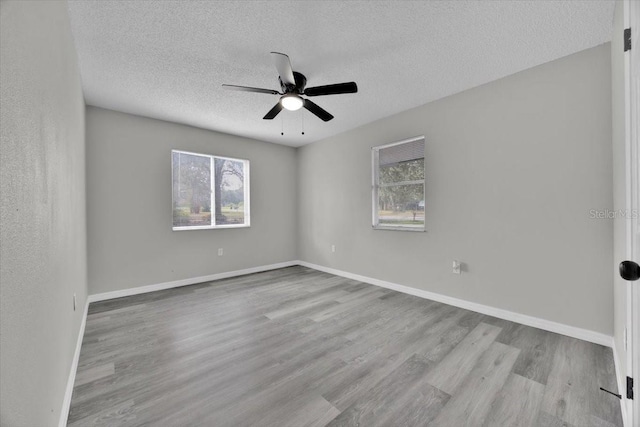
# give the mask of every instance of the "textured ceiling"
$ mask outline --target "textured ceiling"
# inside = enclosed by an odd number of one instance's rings
[[[543,63],[610,41],[614,5],[612,1],[387,1],[372,2],[238,1],[78,1],[68,2],[87,104],[293,146],[303,145]],[[307,75],[308,87],[355,80],[360,90],[357,94],[316,97],[312,99],[336,117],[326,124],[306,111],[284,111],[272,122],[261,118],[279,99],[274,95],[229,91],[221,88],[222,83],[279,89],[277,75],[269,51],[288,53],[294,70]],[[303,120],[305,135],[300,135]]]

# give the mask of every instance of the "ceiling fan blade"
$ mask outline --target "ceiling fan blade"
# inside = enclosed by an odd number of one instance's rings
[[[329,113],[318,105],[307,99],[304,99],[304,108],[305,108],[325,122],[332,120],[335,117]]]
[[[344,83],[334,84],[329,85],[312,87],[304,90],[304,95],[311,96],[329,95],[351,93],[356,93],[358,89],[355,82],[348,82]]]
[[[294,76],[289,57],[285,54],[277,52],[271,52],[277,70],[279,74],[281,80],[285,85],[289,85],[294,86],[296,85]]]
[[[223,84],[222,86],[223,88],[232,90],[241,91],[261,93],[267,94],[280,95],[280,92],[279,92],[275,90],[259,88],[250,87],[234,85]]]
[[[271,120],[275,118],[283,108],[283,107],[279,101],[263,118],[263,119],[267,120]]]

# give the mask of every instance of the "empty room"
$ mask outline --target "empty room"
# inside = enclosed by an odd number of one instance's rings
[[[640,369],[640,126],[640,2],[629,0],[264,1],[77,0],[0,0],[0,426],[5,427],[94,426],[425,426],[640,427],[637,375]]]

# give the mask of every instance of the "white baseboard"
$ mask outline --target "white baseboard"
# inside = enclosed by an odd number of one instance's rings
[[[59,427],[66,427],[67,425],[69,411],[75,380],[85,329],[89,303],[89,299],[86,300],[82,319],[78,334],[75,351],[70,369],[66,388],[61,411],[59,421]]]
[[[614,364],[617,383],[618,391],[619,394],[623,394],[626,389],[626,381],[623,377],[622,373],[620,369],[618,355],[616,346],[614,341],[612,345]],[[623,426],[629,427],[629,422],[627,418],[627,413],[626,409],[625,400],[624,398],[620,400],[621,411],[623,422]]]
[[[108,292],[90,295],[87,299],[90,303],[140,294],[190,285],[217,280],[238,276],[266,271],[298,265],[298,261],[289,261],[280,263],[255,267],[246,269],[220,273],[168,282]]]
[[[407,294],[447,304],[480,313],[526,325],[609,347],[613,347],[613,337],[608,335],[547,320],[517,313],[440,294],[407,286],[381,280],[343,271],[298,260],[299,265],[332,274],[386,288]]]

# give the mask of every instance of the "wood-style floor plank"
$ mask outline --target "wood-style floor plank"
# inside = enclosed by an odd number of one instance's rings
[[[89,369],[85,369],[76,376],[75,383],[76,386],[79,386],[90,383],[109,376],[115,374],[115,367],[114,363],[108,363],[103,365],[97,366]]]
[[[491,404],[497,394],[504,386],[514,364],[521,350],[493,341],[482,355],[469,374],[462,387],[459,388],[439,414],[437,418],[430,424],[434,426],[482,426],[489,412],[492,408]]]
[[[365,393],[353,404],[345,410],[328,425],[331,426],[371,426],[384,425],[387,417],[401,410],[407,399],[413,397],[412,391],[416,384],[422,379],[429,369],[431,363],[414,355],[384,378],[374,387]]]
[[[546,384],[550,372],[553,365],[553,360],[558,340],[561,336],[551,333],[527,326],[508,322],[511,324],[504,328],[501,334],[497,337],[496,341],[521,349],[522,351],[514,368],[514,373],[542,384]]]
[[[536,427],[536,423],[541,402],[544,391],[544,385],[531,380],[514,373],[509,375],[505,385],[502,389],[496,396],[492,409],[484,425],[486,427],[520,426],[525,427]]]
[[[491,345],[502,329],[490,325],[481,323],[458,344],[445,358],[438,366],[438,367],[427,374],[427,381],[434,386],[453,396],[460,385],[464,383],[469,372],[475,367],[478,360]]]
[[[593,357],[596,347],[589,343],[577,339],[566,337],[561,337],[556,350],[552,368],[548,378],[541,409],[551,415],[563,421],[576,426],[585,426],[591,423],[591,416],[597,405],[596,400],[607,399],[599,389],[595,361]],[[594,370],[590,373],[586,373],[586,366],[591,366]]]
[[[240,426],[419,426],[430,425],[453,426],[622,426],[619,402],[598,390],[599,386],[617,391],[611,349],[302,267],[293,267],[90,304],[69,416],[70,426],[166,426],[191,425]]]

